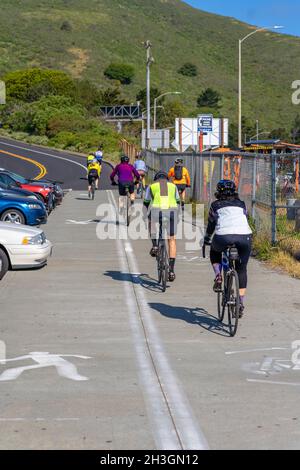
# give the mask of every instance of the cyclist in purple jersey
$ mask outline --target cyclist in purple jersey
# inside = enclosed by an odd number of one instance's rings
[[[113,185],[116,185],[115,179],[116,175],[118,178],[119,192],[120,196],[126,196],[126,187],[128,187],[129,192],[132,205],[135,200],[135,194],[134,190],[135,180],[139,181],[140,177],[138,172],[133,165],[131,165],[127,156],[121,156],[121,163],[117,165],[112,173],[111,172],[110,178]]]

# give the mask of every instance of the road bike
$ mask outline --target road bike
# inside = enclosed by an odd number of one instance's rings
[[[125,221],[125,226],[129,227],[131,219],[132,212],[132,206],[130,194],[130,189],[131,183],[130,185],[129,183],[124,185],[125,195],[119,197],[119,215],[120,219]]]
[[[222,254],[222,268],[223,274],[222,286],[220,290],[217,294],[218,317],[220,322],[224,321],[226,309],[228,313],[228,324],[230,336],[233,337],[237,334],[240,311],[239,278],[236,269],[236,264],[239,260],[239,256],[238,251],[235,245],[230,245]],[[205,259],[205,252],[206,244],[203,247],[203,256]]]
[[[95,196],[96,180],[96,178],[94,177],[92,177],[90,186],[89,195],[89,199],[94,200]]]
[[[162,291],[165,292],[167,287],[167,283],[169,276],[169,257],[166,239],[166,224],[168,223],[168,219],[162,216],[162,220],[159,223],[159,231],[158,250],[156,259],[157,259],[158,282],[162,287]]]

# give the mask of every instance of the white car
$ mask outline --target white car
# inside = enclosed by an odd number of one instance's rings
[[[48,257],[51,255],[52,249],[52,244],[47,240],[43,231],[39,229],[23,225],[16,224],[12,224],[5,222],[0,222],[0,281],[3,277],[9,268],[14,269],[24,269],[44,266],[47,262]]]

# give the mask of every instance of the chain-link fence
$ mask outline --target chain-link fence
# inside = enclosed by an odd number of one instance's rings
[[[238,186],[240,196],[245,202],[258,234],[264,237],[274,244],[279,243],[286,246],[290,245],[294,246],[288,251],[295,251],[299,244],[299,257],[300,255],[300,197],[299,186],[300,154],[269,154],[237,153],[230,152],[226,153],[186,153],[182,154],[174,153],[159,153],[147,151],[145,156],[147,165],[149,169],[149,179],[153,179],[155,172],[161,170],[168,171],[174,164],[176,158],[182,158],[191,176],[191,187],[188,191],[188,197],[193,200],[202,202],[208,206],[214,199],[214,193],[219,179],[233,179]],[[299,221],[297,216],[299,211]]]

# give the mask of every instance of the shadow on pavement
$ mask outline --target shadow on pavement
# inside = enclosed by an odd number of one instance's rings
[[[119,271],[105,271],[104,275],[112,278],[113,280],[118,281],[129,282],[134,284],[139,285],[146,289],[150,290],[154,292],[160,292],[161,288],[156,280],[152,278],[147,274],[139,274],[123,273]]]
[[[190,324],[197,325],[206,330],[220,336],[226,336],[230,337],[230,335],[225,325],[224,325],[214,316],[209,314],[205,309],[201,308],[177,307],[172,306],[167,304],[159,303],[149,303],[149,306],[153,309],[157,311],[162,315],[168,318],[182,320]]]

